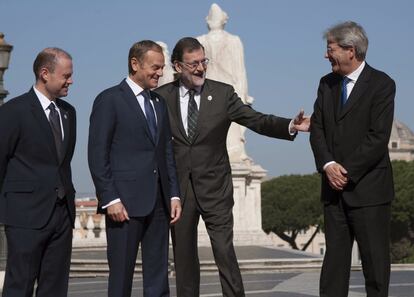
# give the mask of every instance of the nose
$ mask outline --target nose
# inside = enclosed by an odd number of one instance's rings
[[[199,71],[204,71],[205,67],[203,63],[201,62],[200,61],[197,65],[196,70]]]
[[[326,51],[324,56],[327,60],[329,57],[328,51]]]
[[[71,76],[67,81],[67,83],[70,84],[68,85],[73,84],[73,79]]]

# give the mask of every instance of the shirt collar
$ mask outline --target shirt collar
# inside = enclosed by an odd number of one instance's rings
[[[55,101],[51,100],[48,98],[42,93],[34,86],[33,87],[34,91],[37,97],[40,102],[43,109],[43,110],[47,110],[51,102],[54,103],[55,106],[58,110],[58,108]]]
[[[363,61],[357,69],[350,74],[345,76],[351,80],[351,81],[356,82],[362,72],[364,67],[365,67],[365,61]]]
[[[180,97],[183,98],[188,95],[189,89],[181,82],[180,81],[179,91]],[[201,92],[201,87],[194,88],[195,92],[196,90],[196,95],[200,94]]]
[[[141,95],[140,94],[144,89],[135,82],[128,76],[126,79],[126,83],[129,85],[133,92],[135,96]]]

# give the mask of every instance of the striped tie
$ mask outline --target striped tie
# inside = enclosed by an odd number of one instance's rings
[[[193,141],[196,131],[197,123],[199,111],[196,102],[194,98],[195,92],[192,88],[188,93],[189,93],[188,114],[188,122],[187,120],[188,126],[188,137],[191,143]]]

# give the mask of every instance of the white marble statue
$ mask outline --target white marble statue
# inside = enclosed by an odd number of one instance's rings
[[[209,30],[209,33],[198,37],[197,38],[205,48],[206,55],[210,60],[207,70],[207,78],[227,83],[233,86],[236,92],[245,104],[252,104],[253,98],[248,95],[247,77],[244,62],[244,54],[242,42],[238,36],[230,34],[223,29],[228,20],[228,16],[217,4],[213,3],[211,7],[208,15],[206,19]],[[245,162],[250,160],[245,151],[245,139],[244,135],[246,128],[232,122],[227,139],[227,147],[231,163],[236,163]]]
[[[167,44],[161,41],[160,41],[155,42],[162,47],[164,56],[165,64],[165,66],[163,72],[163,76],[159,78],[158,85],[158,87],[170,82],[174,81],[174,71],[171,64],[170,59],[170,55],[169,53]]]

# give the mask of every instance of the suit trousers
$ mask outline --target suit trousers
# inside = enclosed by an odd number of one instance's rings
[[[169,297],[168,271],[169,227],[169,216],[163,203],[159,188],[158,195],[154,209],[148,216],[142,217],[130,217],[130,220],[120,223],[112,221],[107,215],[106,220],[107,242],[107,254],[110,271],[109,275],[108,292],[108,297],[130,297],[137,254],[140,242],[142,246],[142,257],[144,297]]]
[[[193,182],[189,182],[185,195],[182,217],[172,228],[172,235],[174,255],[176,278],[177,296],[182,297],[198,297],[200,288],[200,267],[197,242],[198,236],[197,230],[200,214],[205,222],[206,227],[211,243],[215,262],[218,267],[223,296],[230,297],[240,297],[245,296],[241,275],[236,256],[233,244],[233,220],[232,209],[217,210],[213,212],[208,212],[202,211],[198,203],[192,183]]]
[[[358,244],[361,257],[363,272],[365,279],[365,285],[367,297],[387,297],[389,284],[390,272],[390,219],[391,207],[390,203],[372,206],[360,207],[350,207],[341,197],[335,201],[325,205],[324,211],[326,247],[326,252],[323,263],[320,282],[320,297],[344,297],[348,296],[352,251],[352,246],[355,239]]]
[[[34,283],[37,281],[36,297],[67,297],[70,262],[72,246],[72,227],[66,200],[56,204],[51,216],[46,225],[40,229],[28,229],[11,226],[5,226],[5,231],[7,239],[8,251],[5,280],[2,297],[33,297]]]

